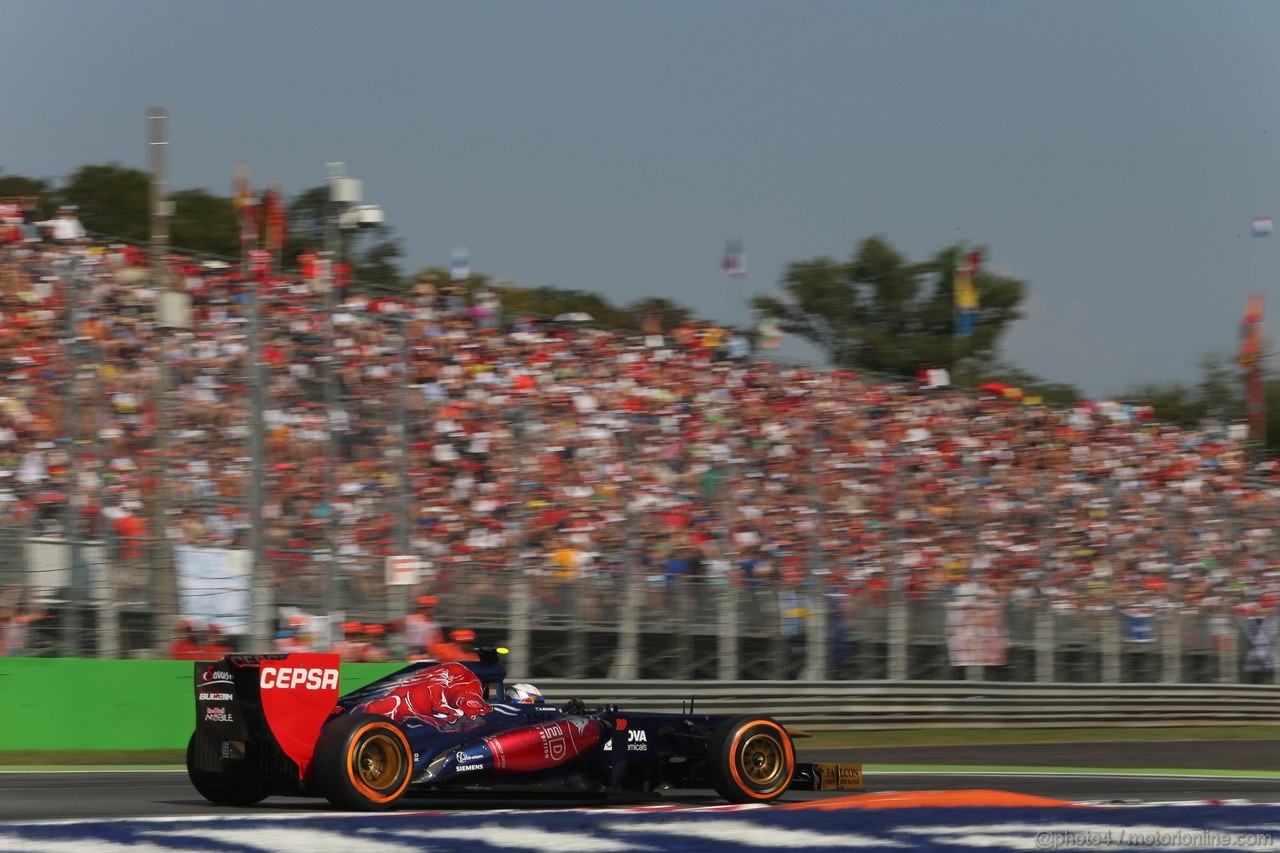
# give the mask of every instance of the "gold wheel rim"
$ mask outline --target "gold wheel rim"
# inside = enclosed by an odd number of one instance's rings
[[[752,785],[767,789],[770,785],[775,784],[785,771],[785,761],[783,747],[775,737],[764,733],[751,736],[743,743],[739,755],[742,772]]]
[[[374,791],[383,792],[395,787],[403,768],[403,758],[396,739],[386,734],[374,734],[362,742],[355,757],[355,769],[360,780],[363,784]]]

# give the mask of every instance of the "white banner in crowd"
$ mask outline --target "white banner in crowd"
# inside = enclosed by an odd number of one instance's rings
[[[385,568],[385,583],[389,586],[415,585],[419,583],[419,560],[416,556],[408,555],[392,555],[386,557]]]
[[[237,634],[247,633],[249,628],[251,572],[250,553],[245,550],[239,550],[178,546],[174,551],[178,580],[181,618],[203,626],[214,624],[224,633]]]
[[[949,657],[952,666],[998,666],[1007,664],[1008,645],[1001,605],[996,601],[960,600],[947,604],[947,633]]]
[[[72,582],[71,549],[66,541],[60,538],[33,538],[26,540],[25,563],[27,574],[27,583],[37,599],[48,601],[55,600],[66,593]],[[89,586],[89,598],[94,601],[106,601],[111,591],[105,576],[106,550],[100,543],[82,543],[81,548],[81,558],[87,570]]]

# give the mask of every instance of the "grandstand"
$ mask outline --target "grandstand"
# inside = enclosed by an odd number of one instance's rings
[[[1015,680],[1274,681],[1280,574],[1275,533],[1280,493],[1250,465],[1242,432],[1228,423],[1189,429],[1157,422],[1144,407],[1105,401],[1057,411],[992,394],[733,356],[715,325],[692,322],[664,336],[639,336],[568,322],[501,316],[494,292],[479,312],[466,291],[423,284],[404,294],[345,292],[331,303],[315,282],[293,275],[246,276],[240,264],[183,257],[174,268],[193,309],[190,329],[159,326],[144,252],[108,240],[61,240],[19,231],[0,248],[0,653],[27,655],[163,656],[179,622],[216,629],[235,647],[251,651],[287,627],[281,613],[307,614],[309,642],[327,648],[347,619],[388,626],[394,652],[409,602],[426,593],[440,597],[440,621],[512,645],[525,672],[631,677],[992,678]],[[389,556],[415,556],[422,571],[415,585],[387,584]],[[251,369],[251,331],[260,326],[260,373]]]

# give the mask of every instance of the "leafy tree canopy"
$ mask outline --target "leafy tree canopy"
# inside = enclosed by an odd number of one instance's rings
[[[646,297],[631,303],[626,310],[634,319],[635,327],[647,333],[665,334],[679,326],[696,319],[689,309],[663,297]]]
[[[501,292],[504,312],[509,318],[520,315],[550,319],[564,314],[583,313],[590,315],[595,323],[612,328],[649,334],[665,334],[680,325],[695,319],[693,312],[669,299],[662,297],[646,297],[619,308],[597,293],[547,286],[531,288],[508,284],[495,286]],[[448,276],[441,270],[437,270],[441,276]]]
[[[863,240],[847,263],[826,256],[790,264],[783,277],[783,297],[759,296],[751,301],[758,314],[775,316],[784,330],[807,339],[840,367],[909,376],[928,366],[948,366],[954,375],[962,360],[993,357],[1002,334],[1021,314],[1018,309],[1025,295],[1023,282],[982,269],[973,278],[978,297],[977,325],[970,336],[956,336],[954,287],[959,253],[954,246],[941,250],[925,262],[912,262],[900,254],[885,238],[877,236]]]
[[[40,218],[46,219],[52,216],[56,206],[52,194],[52,187],[47,180],[18,176],[5,175],[0,172],[0,198],[38,197],[39,201],[39,208]]]
[[[86,229],[126,241],[143,244],[150,240],[149,203],[149,178],[145,172],[113,163],[82,166],[71,175],[67,182],[56,194],[60,203],[78,205],[79,217]]]
[[[203,189],[188,189],[174,192],[170,195],[175,212],[170,231],[170,241],[177,251],[187,250],[234,258],[238,257],[240,252],[240,236],[231,198],[214,195]]]

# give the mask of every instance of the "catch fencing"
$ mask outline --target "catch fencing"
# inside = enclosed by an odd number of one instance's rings
[[[1278,683],[1275,668],[1265,666],[1277,652],[1274,616],[1247,617],[1224,610],[1127,610],[1115,607],[1065,611],[1030,596],[1003,601],[912,593],[893,585],[859,595],[784,578],[675,577],[631,571],[623,560],[592,569],[568,570],[541,559],[512,566],[474,561],[441,562],[426,580],[439,600],[437,614],[446,627],[472,628],[482,643],[509,647],[511,672],[524,677],[627,680],[934,682],[1197,684]],[[22,590],[26,600],[7,601],[8,612],[35,612],[8,653],[29,656],[161,657],[166,611],[160,608],[152,572],[154,543],[89,540],[70,547],[57,537],[24,537],[13,531],[0,531],[1,579],[9,590]],[[245,551],[178,547],[172,553],[180,591],[172,613],[199,623],[221,625],[226,641],[247,652],[248,613],[263,605],[263,590],[253,587]],[[334,593],[323,584],[271,592],[269,607],[326,616],[329,633],[311,638],[318,649],[337,639],[336,625],[348,619],[390,625],[391,652],[399,653],[398,619],[409,607],[409,587],[385,585],[381,561],[345,562],[338,588],[342,611],[326,614],[325,603]]]

